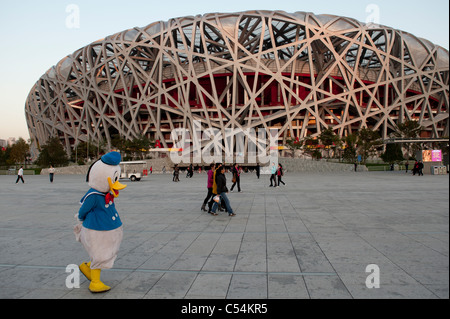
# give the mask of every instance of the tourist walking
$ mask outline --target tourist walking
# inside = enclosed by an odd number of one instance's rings
[[[214,198],[217,194],[218,196],[217,188],[216,177],[218,173],[218,171],[222,168],[222,164],[220,163],[218,163],[215,168],[215,169],[213,173],[212,195],[210,200],[208,204],[208,213],[213,215],[217,215],[217,213],[213,213],[212,210],[213,204],[215,203]],[[219,206],[219,210],[221,209]]]
[[[260,177],[260,167],[259,163],[257,163],[256,170],[256,175],[259,180]]]
[[[55,168],[51,165],[50,164],[49,173],[49,178],[51,183],[53,183],[54,178]]]
[[[173,175],[173,182],[177,182],[181,181],[179,179],[179,168],[177,164],[175,164]]]
[[[233,190],[236,184],[237,184],[238,190],[238,192],[241,192],[240,181],[240,175],[239,168],[237,163],[235,163],[232,169],[232,172],[233,176],[232,181],[233,183],[231,188],[230,191],[233,192]]]
[[[205,207],[206,207],[206,205],[213,195],[212,191],[213,189],[214,175],[215,167],[215,163],[211,164],[211,165],[210,169],[207,174],[207,190],[208,190],[206,198],[204,200],[203,204],[201,208],[202,211],[207,211]]]
[[[282,181],[282,176],[284,175],[283,168],[281,163],[279,163],[277,173],[278,181],[278,185],[279,187],[281,182],[284,185],[286,185],[284,181]]]
[[[415,174],[418,173],[419,165],[418,161],[416,160],[413,167],[413,175],[417,175]]]
[[[408,173],[409,164],[408,160],[405,164],[406,172],[404,173]]]
[[[418,163],[418,174],[419,176],[423,176],[423,171],[424,165],[422,161],[420,160]]]
[[[277,187],[276,175],[277,167],[276,167],[274,162],[273,161],[271,168],[270,185],[269,187]]]
[[[22,182],[23,183],[24,183],[23,174],[23,166],[21,166],[18,172],[18,176],[16,181],[16,185],[20,179]]]
[[[233,211],[231,207],[230,202],[227,196],[228,190],[226,186],[225,168],[223,165],[218,172],[217,171],[216,176],[217,192],[220,196],[220,201],[224,203],[229,216],[234,216],[236,215]],[[214,203],[212,209],[212,214],[216,214],[216,211],[219,206],[219,203],[215,202]]]
[[[193,166],[191,163],[187,169],[187,173],[186,178],[189,178],[187,177],[192,178],[193,176]]]

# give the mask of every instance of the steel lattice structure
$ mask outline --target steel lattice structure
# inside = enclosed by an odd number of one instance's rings
[[[160,141],[164,147],[171,147],[170,131],[179,127],[191,129],[193,119],[200,121],[203,128],[279,128],[281,144],[289,138],[300,138],[319,135],[324,128],[331,128],[341,137],[365,127],[380,131],[382,137],[387,138],[404,120],[417,120],[424,128],[426,137],[449,136],[449,56],[448,51],[414,35],[385,26],[367,25],[350,18],[301,12],[289,13],[278,11],[252,11],[235,13],[216,13],[178,18],[153,23],[145,27],[126,30],[85,46],[63,59],[43,75],[32,88],[26,102],[25,113],[34,148],[38,149],[50,136],[59,136],[69,153],[81,141],[106,141],[110,148],[112,136],[117,134],[128,139],[141,135]]]

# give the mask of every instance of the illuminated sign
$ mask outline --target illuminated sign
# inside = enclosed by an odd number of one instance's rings
[[[440,150],[426,150],[422,151],[422,158],[423,162],[441,162],[442,160],[442,151]]]
[[[442,151],[440,150],[433,150],[432,153],[432,161],[434,162],[438,162],[442,161]]]

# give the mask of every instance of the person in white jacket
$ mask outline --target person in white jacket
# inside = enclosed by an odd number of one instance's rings
[[[51,165],[50,164],[49,173],[49,178],[51,183],[53,183],[55,171],[55,168]]]
[[[20,180],[22,180],[22,183],[24,183],[23,174],[23,166],[21,166],[18,172],[18,176],[16,181],[16,185],[19,181]]]

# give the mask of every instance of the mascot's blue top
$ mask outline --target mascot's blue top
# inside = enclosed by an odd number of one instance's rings
[[[113,199],[105,199],[106,195],[91,188],[83,197],[80,202],[82,205],[78,213],[78,218],[83,221],[83,226],[86,228],[99,231],[106,231],[113,230],[123,225],[114,204]]]
[[[81,207],[78,213],[79,220],[83,221],[83,226],[86,228],[99,231],[108,231],[121,227],[122,223],[114,205],[114,195],[109,191],[119,192],[110,188],[113,187],[112,182],[109,178],[114,179],[116,173],[120,174],[120,169],[119,165],[121,161],[121,157],[120,153],[114,151],[106,154],[101,157],[100,161],[96,161],[90,168],[88,173],[87,178],[92,188],[84,195],[80,202]],[[93,174],[96,176],[88,177]]]

